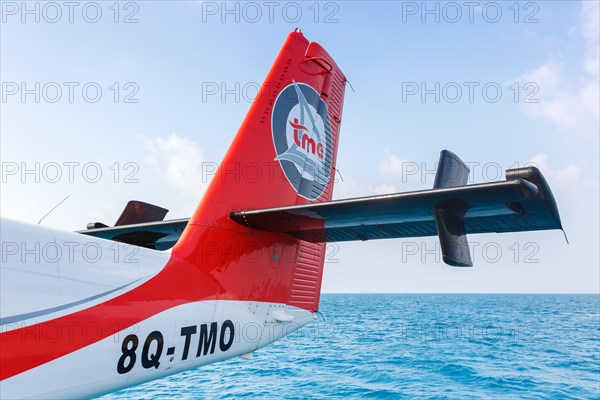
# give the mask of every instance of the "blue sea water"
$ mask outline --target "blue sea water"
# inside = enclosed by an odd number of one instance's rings
[[[520,295],[422,294],[372,295],[324,294],[319,307],[323,316],[290,336],[260,350],[248,361],[237,358],[179,374],[104,396],[102,400],[139,398],[160,399],[168,397],[197,399],[236,398],[240,397],[301,399],[306,398],[438,398],[449,399],[480,398],[484,399],[549,398],[600,399],[600,297],[596,295]]]

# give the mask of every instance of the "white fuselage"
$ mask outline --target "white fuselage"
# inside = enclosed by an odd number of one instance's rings
[[[62,317],[101,305],[138,287],[157,275],[168,262],[171,254],[78,234],[2,219],[2,262],[0,270],[1,293],[0,310],[0,332],[5,339],[46,341],[47,346],[82,339],[68,335],[83,334],[90,344],[51,361],[42,363],[0,382],[0,398],[78,398],[95,396],[185,370],[251,352],[281,338],[313,320],[312,312],[283,304],[215,299],[189,302],[167,309],[129,326],[114,326],[108,335],[100,321],[87,321],[84,327],[72,328],[78,321],[60,322]],[[112,308],[106,307],[105,314],[109,316]]]

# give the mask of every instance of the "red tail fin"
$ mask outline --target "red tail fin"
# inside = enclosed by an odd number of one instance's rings
[[[246,300],[280,302],[315,311],[318,305],[325,248],[325,244],[311,244],[286,235],[266,233],[246,228],[231,220],[228,215],[234,211],[272,207],[330,200],[332,196],[338,140],[346,79],[329,54],[318,43],[311,43],[298,30],[289,35],[217,172],[173,252],[174,256],[184,257],[213,276],[231,297]]]

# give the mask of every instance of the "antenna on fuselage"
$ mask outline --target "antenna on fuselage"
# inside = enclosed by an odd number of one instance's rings
[[[37,223],[38,225],[41,224],[42,220],[44,219],[57,208],[71,196],[69,195],[66,196],[66,197],[50,210],[43,216],[41,217]]]

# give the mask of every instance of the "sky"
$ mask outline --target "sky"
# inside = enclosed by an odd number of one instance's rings
[[[64,198],[69,198],[42,221],[43,225],[69,230],[83,229],[88,222],[99,221],[112,225],[129,199],[143,200],[169,209],[168,218],[189,217],[207,185],[212,167],[221,160],[287,34],[298,26],[309,40],[321,43],[335,59],[353,87],[347,87],[337,164],[335,199],[431,188],[440,149],[455,151],[471,168],[471,183],[502,180],[506,169],[533,164],[539,167],[554,191],[569,244],[560,231],[470,235],[473,268],[453,268],[442,263],[436,238],[329,244],[323,280],[323,292],[599,293],[600,289],[599,234],[599,1],[448,2],[376,1],[241,2],[143,1],[121,2],[1,2],[0,40],[0,101],[1,216],[35,223]]]

